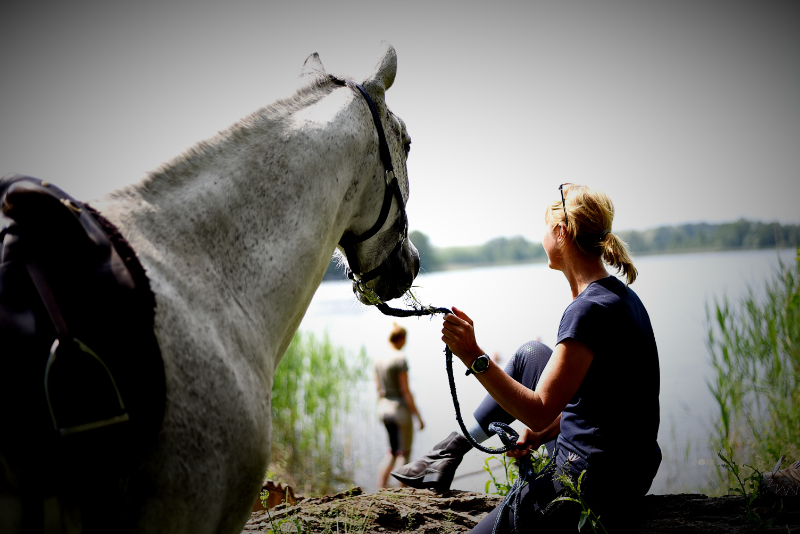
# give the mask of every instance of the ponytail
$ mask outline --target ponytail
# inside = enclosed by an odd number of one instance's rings
[[[617,269],[617,273],[621,272],[625,276],[627,285],[631,284],[637,279],[638,272],[633,264],[628,251],[627,245],[618,237],[612,233],[608,233],[601,243],[602,247],[602,257],[605,263]]]

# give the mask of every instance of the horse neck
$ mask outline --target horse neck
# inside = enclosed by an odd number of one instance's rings
[[[114,194],[107,201],[112,221],[117,223],[158,283],[183,287],[184,291],[211,292],[192,306],[208,307],[209,314],[229,313],[242,318],[235,328],[249,329],[252,342],[276,350],[275,364],[288,345],[322,277],[336,245],[365,194],[379,197],[375,204],[379,210],[382,183],[371,176],[358,176],[365,169],[377,169],[377,156],[367,157],[363,138],[358,149],[348,145],[341,150],[330,150],[329,144],[346,136],[350,143],[359,136],[341,134],[342,125],[331,119],[305,124],[295,116],[259,130],[231,133],[209,146],[202,147],[136,185]]]

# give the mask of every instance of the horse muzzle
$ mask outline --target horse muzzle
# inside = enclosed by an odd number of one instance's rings
[[[360,302],[366,305],[373,305],[381,302],[385,302],[402,296],[411,286],[419,272],[420,266],[419,254],[416,248],[407,237],[400,247],[396,248],[384,261],[379,268],[380,270],[377,276],[366,282],[360,279],[353,279],[353,291]]]

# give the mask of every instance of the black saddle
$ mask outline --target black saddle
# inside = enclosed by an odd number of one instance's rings
[[[0,179],[0,401],[0,458],[4,458],[21,486],[15,489],[23,496],[23,514],[34,523],[46,496],[71,494],[80,503],[85,527],[91,525],[92,508],[115,497],[154,446],[163,420],[165,397],[164,367],[153,329],[155,299],[144,271],[133,251],[112,225],[95,210],[75,200],[54,185],[26,176],[12,173]]]

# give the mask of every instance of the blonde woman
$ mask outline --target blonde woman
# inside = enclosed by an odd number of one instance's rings
[[[389,337],[389,349],[375,361],[375,377],[378,394],[378,414],[388,433],[390,448],[379,467],[378,476],[378,488],[386,487],[390,473],[397,461],[408,462],[413,438],[413,426],[412,415],[417,418],[420,431],[425,427],[417,408],[408,384],[408,366],[406,358],[402,350],[406,342],[406,330],[395,323]]]
[[[546,527],[544,531],[574,530],[577,517],[564,508],[558,513],[542,513],[562,489],[556,471],[576,479],[586,470],[583,480],[584,499],[607,527],[622,529],[628,521],[619,519],[622,505],[631,513],[648,490],[661,462],[661,451],[656,441],[659,425],[659,364],[655,338],[647,311],[630,286],[638,276],[624,243],[612,233],[613,204],[607,195],[584,186],[562,184],[559,197],[548,206],[545,213],[546,231],[542,242],[551,268],[562,272],[570,286],[573,300],[563,313],[554,350],[535,342],[524,345],[503,372],[485,353],[476,340],[476,326],[465,312],[454,307],[443,323],[443,340],[490,394],[475,414],[479,442],[491,421],[510,422],[517,418],[527,426],[518,442],[523,448],[506,454],[520,458],[546,443],[554,460],[548,473],[529,482],[521,491],[521,504],[515,513],[511,506],[494,510],[473,529],[474,534],[521,531]],[[398,470],[399,475],[425,488],[424,478],[451,481],[453,473],[444,473],[443,454],[456,466],[467,449],[463,435],[453,433],[443,446],[422,459]],[[609,274],[607,266],[617,269],[625,282]],[[425,463],[428,457],[439,459]]]

